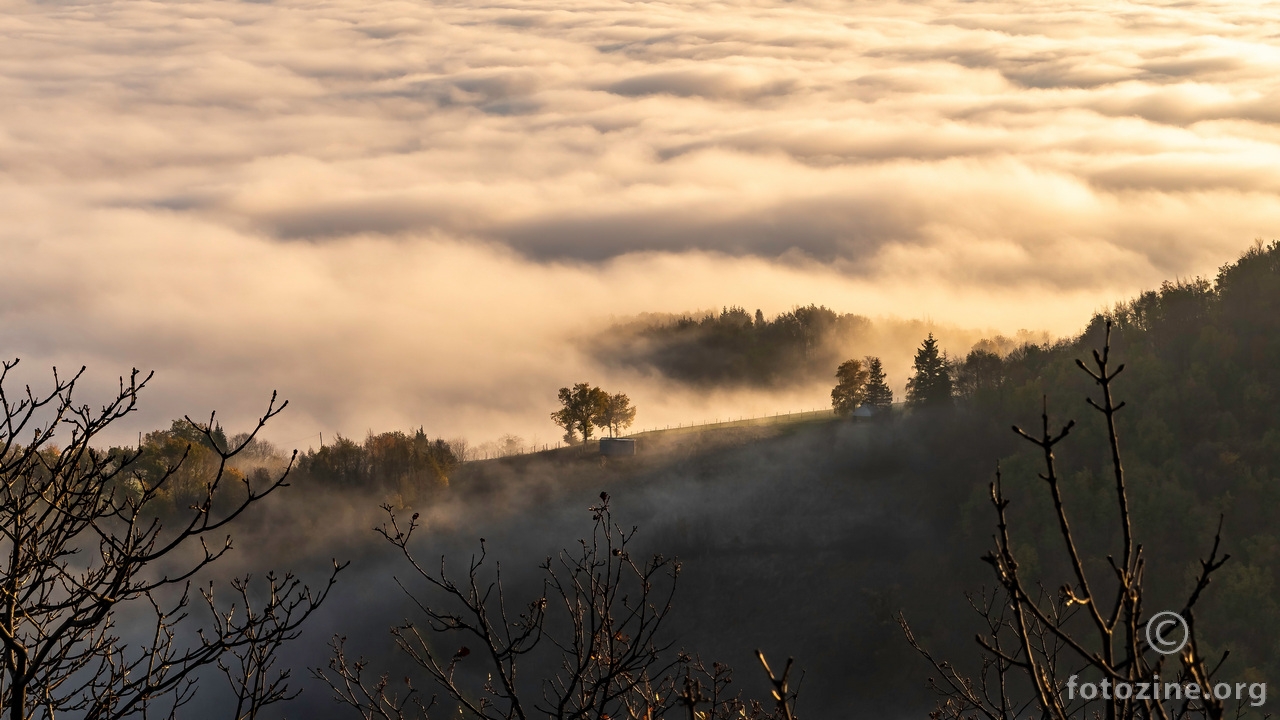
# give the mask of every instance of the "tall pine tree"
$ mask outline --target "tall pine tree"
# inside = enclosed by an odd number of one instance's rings
[[[865,360],[868,373],[865,395],[865,403],[879,410],[889,409],[893,401],[893,393],[886,381],[886,376],[880,358],[873,356],[867,356]]]
[[[919,406],[934,406],[950,404],[953,396],[953,385],[949,363],[940,351],[936,340],[931,332],[916,353],[914,364],[915,375],[907,382],[907,402]]]

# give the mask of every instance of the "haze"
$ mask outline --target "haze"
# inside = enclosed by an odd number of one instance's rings
[[[1256,237],[1274,237],[1280,213],[1280,23],[1273,2],[1151,2],[577,2],[1,2],[0,6],[0,322],[1,354],[21,357],[29,378],[86,364],[99,388],[136,365],[159,373],[134,428],[148,430],[182,414],[223,410],[231,425],[243,424],[277,387],[294,404],[270,434],[279,443],[319,444],[308,435],[424,426],[433,435],[487,438],[506,432],[553,443],[555,388],[583,379],[633,392],[642,426],[822,405],[823,390],[784,396],[672,398],[645,378],[612,376],[579,352],[575,338],[637,313],[690,311],[736,304],[771,314],[811,302],[875,317],[922,318],[972,335],[1028,329],[1069,335],[1093,312],[1169,278],[1211,274]]]

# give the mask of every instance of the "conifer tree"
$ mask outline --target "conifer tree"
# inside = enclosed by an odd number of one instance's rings
[[[913,405],[924,406],[946,405],[952,401],[953,385],[950,366],[947,359],[939,349],[937,341],[930,332],[916,353],[914,364],[915,375],[907,382],[907,402]]]
[[[886,381],[886,376],[880,358],[873,356],[866,356],[865,361],[868,372],[867,386],[865,403],[879,410],[889,409],[893,401],[893,393]]]

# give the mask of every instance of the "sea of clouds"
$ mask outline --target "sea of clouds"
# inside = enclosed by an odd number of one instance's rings
[[[386,2],[175,2],[0,2],[0,354],[23,357],[26,378],[87,363],[96,389],[134,365],[159,371],[134,430],[219,407],[241,425],[276,387],[295,404],[272,433],[283,444],[319,444],[306,435],[424,425],[431,434],[489,437],[508,432],[551,443],[559,434],[546,418],[558,387],[584,378],[633,392],[646,425],[821,405],[823,395],[677,398],[593,366],[573,340],[614,318],[740,304],[773,314],[810,301],[872,316],[921,317],[961,327],[1073,333],[1091,312],[1169,278],[1211,273],[1258,237],[1273,238],[1280,213],[1280,17],[1274,2],[998,2],[845,0]]]

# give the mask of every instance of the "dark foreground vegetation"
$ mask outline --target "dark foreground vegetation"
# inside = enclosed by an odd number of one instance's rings
[[[334,556],[354,562],[300,637],[276,649],[276,668],[294,667],[292,686],[306,690],[286,710],[290,717],[359,717],[349,701],[367,689],[365,717],[398,717],[389,708],[436,704],[431,716],[456,717],[456,706],[484,698],[491,717],[548,717],[547,702],[626,717],[624,694],[586,697],[580,680],[603,667],[615,691],[642,676],[658,683],[634,717],[684,718],[719,706],[735,716],[793,712],[804,718],[924,718],[935,703],[925,678],[946,679],[911,648],[899,627],[900,611],[909,621],[914,641],[966,678],[985,671],[974,635],[993,633],[983,600],[1008,592],[1009,559],[1016,558],[1019,586],[1040,596],[994,607],[1084,598],[1078,577],[1108,578],[1142,557],[1142,613],[1183,609],[1194,592],[1196,655],[1227,681],[1257,684],[1280,679],[1280,411],[1280,245],[1256,246],[1209,281],[1171,283],[1093,319],[1080,337],[1003,354],[958,348],[929,357],[928,399],[870,421],[735,429],[717,433],[647,438],[638,457],[603,460],[575,448],[482,462],[460,462],[466,451],[417,431],[340,440],[299,456],[288,478],[294,486],[261,501],[232,528],[252,551],[230,561],[237,572],[284,566],[323,574]],[[154,516],[172,524],[199,497],[210,468],[251,488],[278,477],[288,460],[251,436],[224,438],[216,425],[181,423],[113,453],[138,453],[130,492],[147,494]],[[1052,473],[1073,533],[1071,550],[1064,551],[1059,510],[1044,481],[1046,453],[1009,432],[1013,422],[1038,439],[1047,406],[1051,437],[1071,418],[1070,441],[1054,446]],[[1119,412],[1097,413],[1083,400],[1090,395],[1105,408],[1097,382],[1075,364],[1106,344],[1110,321],[1110,368],[1127,367],[1111,389]],[[797,657],[783,708],[774,703],[755,648],[762,648],[779,677],[787,656]],[[636,633],[619,625],[643,597],[662,613],[655,633]],[[235,511],[248,497],[226,480],[205,512]],[[997,541],[991,484],[998,460],[1002,479],[998,496],[1009,537]],[[1117,510],[1113,449],[1122,452],[1127,504],[1123,523]],[[602,568],[628,591],[602,598],[589,580]],[[506,618],[493,606],[477,621],[477,598],[496,603],[499,560]],[[461,639],[458,622],[489,624],[496,635]],[[188,709],[182,717],[228,717],[213,703]],[[693,684],[718,700],[689,705]],[[507,686],[503,669],[509,659],[524,668]],[[846,357],[834,356],[821,373],[830,378]],[[1212,583],[1196,593],[1210,557]],[[533,711],[510,712],[517,693]],[[578,676],[576,691],[553,683]],[[1174,673],[1179,660],[1172,655],[1161,672]],[[1061,716],[1088,717],[1078,707]]]
[[[1280,571],[1280,413],[1280,245],[1255,246],[1237,262],[1223,268],[1213,282],[1198,280],[1167,284],[1115,309],[1109,318],[1096,317],[1081,337],[1049,348],[1028,347],[1003,361],[998,374],[974,389],[972,401],[955,409],[993,423],[1014,418],[1024,427],[1038,427],[1039,408],[1046,394],[1057,417],[1076,417],[1075,447],[1059,453],[1058,465],[1070,506],[1083,525],[1078,537],[1093,563],[1105,563],[1106,548],[1123,547],[1120,526],[1112,519],[1105,419],[1079,409],[1095,383],[1074,365],[1102,342],[1107,318],[1113,322],[1112,357],[1127,368],[1116,392],[1129,406],[1118,415],[1131,499],[1134,531],[1147,545],[1147,582],[1169,608],[1181,607],[1173,601],[1202,570],[1197,560],[1211,547],[1220,514],[1225,516],[1226,551],[1232,555],[1204,599],[1203,617],[1210,653],[1231,649],[1230,662],[1242,679],[1280,678],[1280,601],[1275,597]],[[1004,462],[1006,478],[1035,478],[1034,457],[1018,455]],[[1050,520],[1022,542],[1051,547],[1056,524]],[[1052,520],[1046,497],[1029,492],[1027,514]]]
[[[297,694],[289,685],[289,669],[275,665],[275,650],[297,636],[300,626],[322,604],[343,566],[335,563],[316,593],[291,574],[269,572],[255,583],[247,576],[205,585],[193,581],[219,563],[232,545],[222,533],[239,517],[286,485],[288,465],[275,474],[255,471],[253,480],[228,466],[282,408],[273,400],[254,430],[232,445],[208,423],[184,422],[186,445],[208,449],[189,465],[186,450],[170,462],[156,455],[165,446],[102,450],[94,442],[115,423],[132,413],[151,376],[122,378],[117,395],[97,410],[75,401],[80,376],[54,377],[50,390],[11,392],[13,361],[0,366],[0,673],[0,706],[10,720],[65,717],[108,720],[136,717],[176,718],[193,704],[200,681],[219,671],[231,688],[224,713],[231,718],[251,718]]]

